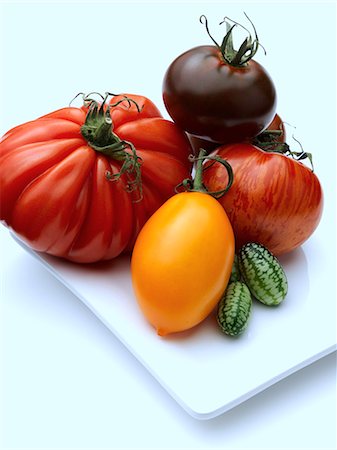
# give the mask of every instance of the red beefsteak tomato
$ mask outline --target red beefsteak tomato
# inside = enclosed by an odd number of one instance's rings
[[[114,258],[123,252],[131,250],[138,234],[144,223],[162,203],[175,193],[175,186],[190,174],[190,163],[188,159],[191,149],[187,137],[173,122],[163,119],[157,107],[148,99],[142,96],[125,94],[118,96],[107,96],[99,101],[85,98],[84,107],[66,107],[14,128],[5,134],[0,142],[0,188],[1,220],[33,249],[82,263],[88,263]]]
[[[233,227],[237,249],[248,242],[258,242],[266,246],[270,251],[276,255],[287,253],[299,246],[311,236],[320,221],[323,207],[323,193],[318,177],[304,164],[280,153],[264,151],[249,143],[239,143],[220,147],[214,152],[222,158],[228,161],[232,167],[234,175],[234,181],[228,192],[219,199],[227,214]],[[228,180],[227,171],[218,163],[205,163],[204,183],[209,191],[219,191],[226,185]]]

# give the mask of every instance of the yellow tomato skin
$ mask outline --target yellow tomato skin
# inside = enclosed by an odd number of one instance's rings
[[[226,213],[217,200],[205,193],[195,192],[183,192],[172,197],[151,216],[141,231],[134,246],[131,263],[131,272],[134,291],[141,310],[147,319],[161,336],[190,329],[206,318],[218,303],[228,283],[234,258],[235,247],[233,230]]]

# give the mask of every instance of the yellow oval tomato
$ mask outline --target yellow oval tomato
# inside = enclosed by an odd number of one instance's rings
[[[227,215],[217,200],[205,193],[195,192],[183,192],[172,197],[151,216],[139,234],[133,252],[131,264],[131,272],[134,291],[141,310],[160,336],[189,329],[195,326],[207,317],[218,303],[228,283],[234,258],[234,234]]]

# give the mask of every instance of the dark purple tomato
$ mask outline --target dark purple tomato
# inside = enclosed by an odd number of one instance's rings
[[[242,141],[253,137],[265,130],[272,121],[276,110],[276,91],[272,80],[264,68],[251,58],[256,53],[258,45],[257,36],[254,42],[251,37],[243,43],[238,51],[234,50],[232,44],[232,34],[235,24],[229,30],[224,39],[222,45],[204,45],[193,48],[185,52],[176,58],[168,68],[163,81],[163,99],[168,112],[174,121],[193,137],[217,143],[224,143]]]

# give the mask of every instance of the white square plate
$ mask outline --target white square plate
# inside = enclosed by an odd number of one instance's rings
[[[99,318],[142,363],[184,409],[197,419],[210,419],[230,409],[287,376],[335,350],[336,346],[336,303],[334,287],[335,266],[327,231],[333,224],[324,219],[318,230],[306,245],[280,259],[288,277],[289,293],[284,302],[276,308],[271,308],[255,302],[249,326],[245,334],[238,338],[227,337],[218,330],[215,317],[211,316],[194,329],[179,335],[160,338],[141,314],[133,294],[129,266],[129,257],[125,256],[114,261],[92,265],[79,265],[34,252],[18,240],[25,249],[35,257],[96,314]]]

